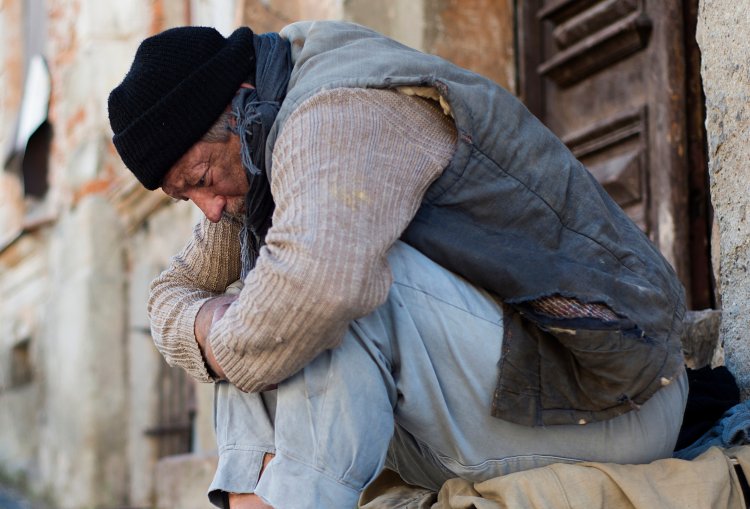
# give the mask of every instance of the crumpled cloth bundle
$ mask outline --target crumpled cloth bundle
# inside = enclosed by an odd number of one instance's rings
[[[727,410],[718,422],[700,438],[691,445],[674,453],[674,457],[689,460],[695,458],[713,446],[728,448],[750,443],[750,401],[744,401]]]

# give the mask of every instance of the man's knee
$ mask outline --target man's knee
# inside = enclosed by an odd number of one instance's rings
[[[266,504],[261,498],[254,494],[230,493],[228,497],[229,505],[229,509],[273,509],[271,505]],[[270,461],[274,458],[274,454],[266,453],[263,459],[263,465],[261,471],[261,475]]]
[[[266,504],[256,494],[229,494],[229,509],[272,509],[272,507]]]

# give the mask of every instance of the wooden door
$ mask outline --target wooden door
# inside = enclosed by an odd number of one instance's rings
[[[708,242],[707,171],[703,137],[703,125],[693,125],[694,118],[686,115],[688,103],[695,100],[695,82],[700,85],[698,70],[690,59],[697,55],[697,46],[694,42],[694,18],[698,0],[519,0],[517,4],[519,15],[520,95],[531,111],[564,141],[575,155],[586,165],[615,200],[648,235],[673,266],[684,284],[693,307],[712,307]],[[702,217],[695,219],[697,202],[701,203]],[[689,161],[693,163],[693,173],[699,180],[692,179]]]

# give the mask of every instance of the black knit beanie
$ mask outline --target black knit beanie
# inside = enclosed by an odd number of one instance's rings
[[[108,106],[114,144],[122,160],[148,190],[154,190],[161,186],[163,178],[176,161],[206,133],[231,102],[234,95],[244,81],[255,83],[255,56],[252,31],[248,27],[239,28],[227,38],[211,27],[177,27],[145,39],[139,46],[130,69],[121,83],[109,95]]]

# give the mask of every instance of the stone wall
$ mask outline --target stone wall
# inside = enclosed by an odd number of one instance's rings
[[[19,175],[0,167],[0,383],[0,470],[3,475],[24,483],[32,493],[51,496],[61,508],[149,506],[153,503],[153,479],[157,458],[145,429],[154,424],[153,374],[163,361],[149,339],[131,328],[144,322],[145,287],[187,237],[195,220],[191,206],[169,207],[171,223],[157,222],[166,202],[163,196],[133,195],[131,177],[112,149],[106,106],[109,90],[121,80],[140,41],[151,33],[189,20],[190,3],[183,0],[140,1],[105,3],[95,0],[33,2],[45,6],[44,54],[53,84],[49,115],[54,134],[50,157],[48,194],[35,204],[25,200]],[[6,147],[14,134],[23,91],[29,1],[10,0],[0,2],[0,135],[3,163]],[[142,224],[152,214],[161,231],[148,231]],[[138,264],[131,260],[142,251],[154,254]],[[179,234],[180,242],[167,242]]]
[[[159,392],[158,377],[164,360],[156,350],[148,332],[150,327],[146,311],[149,283],[167,266],[170,256],[179,251],[189,236],[197,217],[196,209],[186,202],[161,208],[153,213],[131,236],[128,249],[129,264],[127,353],[129,361],[127,390],[129,397],[127,408],[129,503],[137,507],[145,507],[152,504],[155,491],[155,470],[158,458],[158,449],[156,440],[145,435],[145,431],[159,425],[158,418]],[[198,405],[196,418],[204,429],[211,420],[211,401],[206,404]],[[209,429],[209,436],[204,432],[196,435],[201,436],[195,448],[210,452],[215,449],[215,441]]]
[[[82,200],[74,210],[65,214],[55,229],[49,248],[50,284],[51,294],[47,303],[43,339],[44,358],[40,365],[43,375],[44,402],[38,456],[41,476],[47,489],[54,492],[61,508],[104,507],[126,503],[126,425],[128,417],[126,411],[125,314],[124,238],[120,220],[110,202],[92,194]]]
[[[7,248],[0,258],[0,293],[2,300],[0,307],[0,472],[18,480],[31,479],[38,476],[39,466],[36,460],[39,450],[42,415],[39,409],[44,405],[44,393],[41,382],[44,373],[40,366],[44,358],[41,341],[45,312],[44,304],[50,284],[47,251],[49,237],[46,232],[37,230],[26,235]]]
[[[709,159],[710,188],[718,234],[718,243],[714,242],[714,268],[719,286],[722,312],[721,337],[724,343],[726,364],[738,380],[744,398],[750,397],[750,292],[750,171],[750,64],[750,11],[746,3],[729,0],[701,0],[697,38],[702,54],[702,76],[706,99],[706,123]]]

